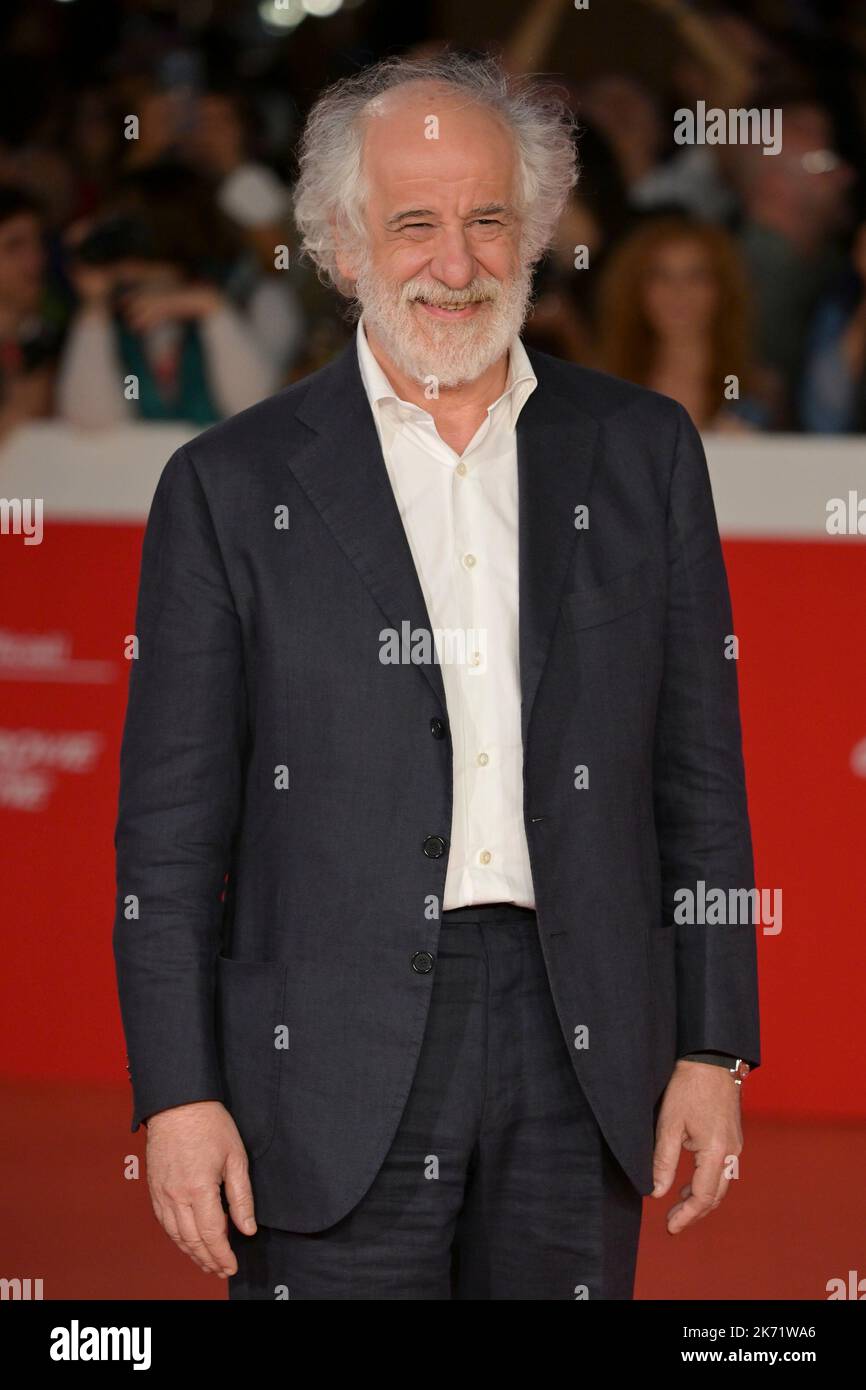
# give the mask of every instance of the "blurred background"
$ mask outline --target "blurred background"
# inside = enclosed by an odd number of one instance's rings
[[[97,429],[126,419],[212,421],[325,363],[350,335],[338,303],[297,255],[291,214],[295,145],[308,108],[324,85],[390,52],[426,53],[441,47],[497,51],[513,73],[541,72],[565,94],[580,123],[582,178],[538,276],[529,343],[658,387],[684,403],[701,429],[844,434],[866,430],[866,187],[866,5],[856,0],[785,0],[705,7],[668,0],[607,0],[579,11],[570,0],[423,0],[408,6],[397,0],[184,0],[14,0],[3,8],[0,98],[0,428],[50,416]],[[702,101],[709,108],[765,108],[783,113],[784,149],[769,157],[757,145],[676,145],[674,112]],[[127,402],[114,387],[111,364],[141,370],[140,399]],[[103,345],[88,311],[107,297],[115,317],[112,343]],[[226,303],[219,333],[203,326],[204,289]],[[732,371],[739,379],[739,401],[725,401],[721,382]],[[588,266],[575,273],[576,246],[587,247]]]
[[[144,1134],[129,1135],[130,1103],[110,950],[117,773],[142,532],[155,483],[171,451],[199,430],[321,367],[352,337],[342,304],[300,257],[291,213],[296,144],[309,108],[325,85],[389,53],[495,52],[513,74],[539,73],[565,95],[578,120],[581,176],[552,249],[538,268],[527,344],[660,390],[685,405],[705,439],[736,614],[747,766],[759,885],[783,891],[783,926],[760,940],[765,1065],[744,1086],[748,1136],[741,1174],[721,1212],[671,1245],[660,1210],[649,1203],[636,1290],[640,1298],[826,1298],[826,1281],[866,1270],[863,910],[866,713],[866,11],[864,0],[752,0],[724,5],[643,0],[412,0],[6,0],[0,29],[0,499],[41,499],[45,531],[36,545],[7,525],[0,533],[0,912],[5,934],[0,1026],[0,1277],[43,1277],[46,1297],[224,1297],[157,1231],[140,1168]],[[677,144],[676,111],[709,108],[781,111],[783,148],[769,157],[756,144]]]

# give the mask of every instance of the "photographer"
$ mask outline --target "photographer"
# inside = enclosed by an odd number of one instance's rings
[[[85,427],[110,426],[130,419],[185,420],[204,426],[255,403],[277,388],[276,374],[245,319],[223,288],[239,253],[235,231],[214,205],[207,185],[187,169],[171,165],[157,165],[125,176],[111,217],[69,234],[73,260],[69,274],[81,300],[61,362],[57,404],[62,417]]]

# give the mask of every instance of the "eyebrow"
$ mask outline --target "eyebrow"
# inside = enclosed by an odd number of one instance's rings
[[[467,218],[497,214],[512,216],[514,212],[509,205],[502,203],[490,203],[473,208],[466,214]],[[392,227],[409,218],[422,217],[433,217],[437,215],[433,210],[421,208],[401,211],[393,216],[385,223],[386,227]]]

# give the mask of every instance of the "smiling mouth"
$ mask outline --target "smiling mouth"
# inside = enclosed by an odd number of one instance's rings
[[[452,305],[438,303],[420,298],[413,301],[429,312],[446,315],[454,317],[473,312],[489,301],[483,300],[475,300]]]

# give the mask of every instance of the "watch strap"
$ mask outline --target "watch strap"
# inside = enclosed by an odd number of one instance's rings
[[[702,1062],[723,1066],[729,1069],[740,1059],[725,1054],[711,1051],[709,1052],[696,1052],[682,1056],[677,1060],[686,1060]]]

